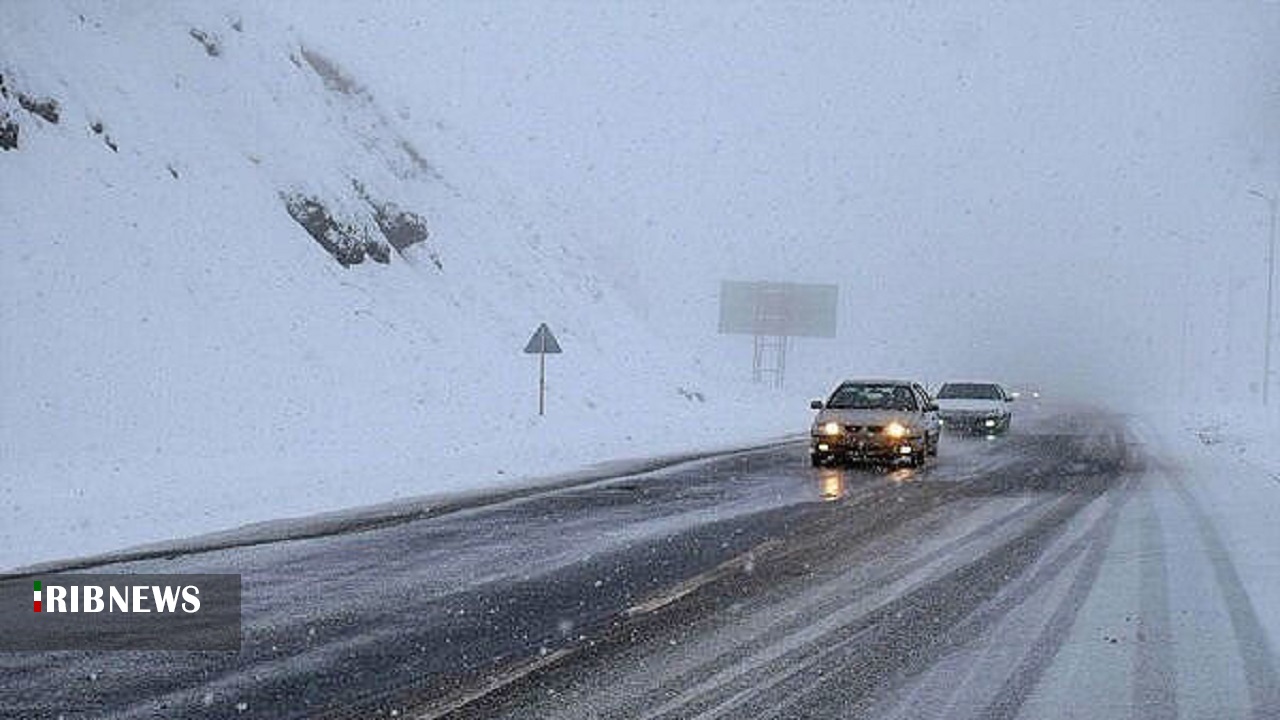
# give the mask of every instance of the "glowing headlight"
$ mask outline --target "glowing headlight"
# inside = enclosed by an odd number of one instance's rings
[[[996,426],[997,422],[993,419],[988,419],[984,421],[985,427],[991,428]]]
[[[885,427],[884,432],[891,438],[901,438],[907,435],[907,428],[901,424],[895,421]]]
[[[820,426],[820,434],[825,435],[839,435],[842,431],[840,424],[836,422],[828,422]]]

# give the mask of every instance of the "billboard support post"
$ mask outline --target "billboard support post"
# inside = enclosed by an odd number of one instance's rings
[[[763,282],[721,281],[719,331],[723,334],[748,334],[753,336],[753,355],[752,378],[755,383],[763,382],[766,376],[771,376],[773,387],[782,387],[785,380],[786,358],[790,338],[799,336],[835,338],[838,291],[837,285]]]

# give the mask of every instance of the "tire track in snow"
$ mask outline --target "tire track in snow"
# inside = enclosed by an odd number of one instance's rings
[[[1144,499],[1144,514],[1141,527],[1139,567],[1139,633],[1133,657],[1132,704],[1135,718],[1139,720],[1161,720],[1176,719],[1179,715],[1177,700],[1177,674],[1174,656],[1174,637],[1171,627],[1168,588],[1167,558],[1162,535],[1162,525],[1149,488],[1141,489]]]
[[[928,576],[943,569],[943,564],[1011,526],[1016,526],[1037,514],[1059,512],[1064,499],[1055,498],[1026,504],[922,555],[908,560],[887,572],[855,580],[852,572],[839,575],[827,584],[828,591],[819,594],[835,598],[815,607],[789,608],[789,622],[779,623],[751,644],[751,649],[739,648],[707,662],[707,668],[724,667],[695,685],[687,685],[670,700],[643,717],[693,717],[694,708],[703,707],[696,717],[718,717],[783,681],[822,664],[824,656],[841,650],[866,634],[861,631],[813,657],[792,662],[812,653],[813,646],[862,625],[863,619],[882,610],[890,601],[874,602],[877,592],[891,597],[907,588],[928,586]],[[830,618],[822,623],[810,624],[808,617]],[[791,669],[779,673],[775,666],[780,663]],[[804,628],[797,632],[795,622],[804,622]]]
[[[1063,553],[1063,562],[1084,552],[1084,558],[1063,600],[1054,608],[1049,620],[1024,654],[1022,660],[996,693],[981,717],[996,720],[1016,718],[1071,631],[1080,608],[1093,587],[1112,538],[1119,512],[1131,495],[1131,484],[1126,482],[1111,493],[1112,499],[1105,512],[1088,534]],[[1052,577],[1035,578],[1035,585],[1047,583]]]
[[[914,589],[822,642],[814,642],[743,692],[697,714],[679,713],[670,717],[821,717],[832,710],[829,687],[811,682],[814,676],[840,677],[838,706],[852,716],[860,716],[865,702],[887,681],[920,671],[953,646],[953,638],[946,628],[968,627],[971,633],[986,622],[969,623],[973,612],[985,617],[981,608],[999,606],[996,616],[1005,610],[1004,605],[1023,601],[1023,596],[1000,598],[1008,578],[1019,576],[1064,529],[1068,521],[1088,504],[1089,497],[1077,494],[1060,504],[1021,533],[970,563]],[[1059,574],[1079,556],[1075,545],[1042,569],[1044,582]],[[1068,630],[1076,603],[1063,604],[1070,612],[1063,623]],[[1016,712],[1020,702],[1009,698],[1005,703]],[[1101,552],[1091,565],[1100,564]],[[1092,580],[1083,583],[1085,593]]]
[[[1189,513],[1202,542],[1220,590],[1225,598],[1229,617],[1243,665],[1254,720],[1273,720],[1280,716],[1280,677],[1277,673],[1275,657],[1267,641],[1267,636],[1227,549],[1211,519],[1185,485],[1182,469],[1169,467],[1168,473],[1172,481],[1172,488]]]

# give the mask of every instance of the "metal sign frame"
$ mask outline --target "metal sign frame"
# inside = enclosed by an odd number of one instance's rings
[[[721,281],[718,331],[722,334],[748,334],[753,336],[753,382],[762,382],[765,376],[772,376],[774,387],[782,387],[785,378],[786,356],[790,337],[835,337],[837,324],[838,286],[830,284],[806,284],[759,281]]]

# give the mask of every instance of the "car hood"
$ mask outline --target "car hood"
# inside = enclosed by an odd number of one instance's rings
[[[1003,413],[1006,409],[1006,403],[1000,400],[978,399],[957,399],[937,399],[936,401],[941,411],[984,412]]]
[[[918,422],[918,414],[909,411],[893,410],[832,409],[825,409],[820,411],[815,420],[817,424],[834,421],[847,425],[886,425],[893,421],[897,421],[904,425],[914,424]]]

